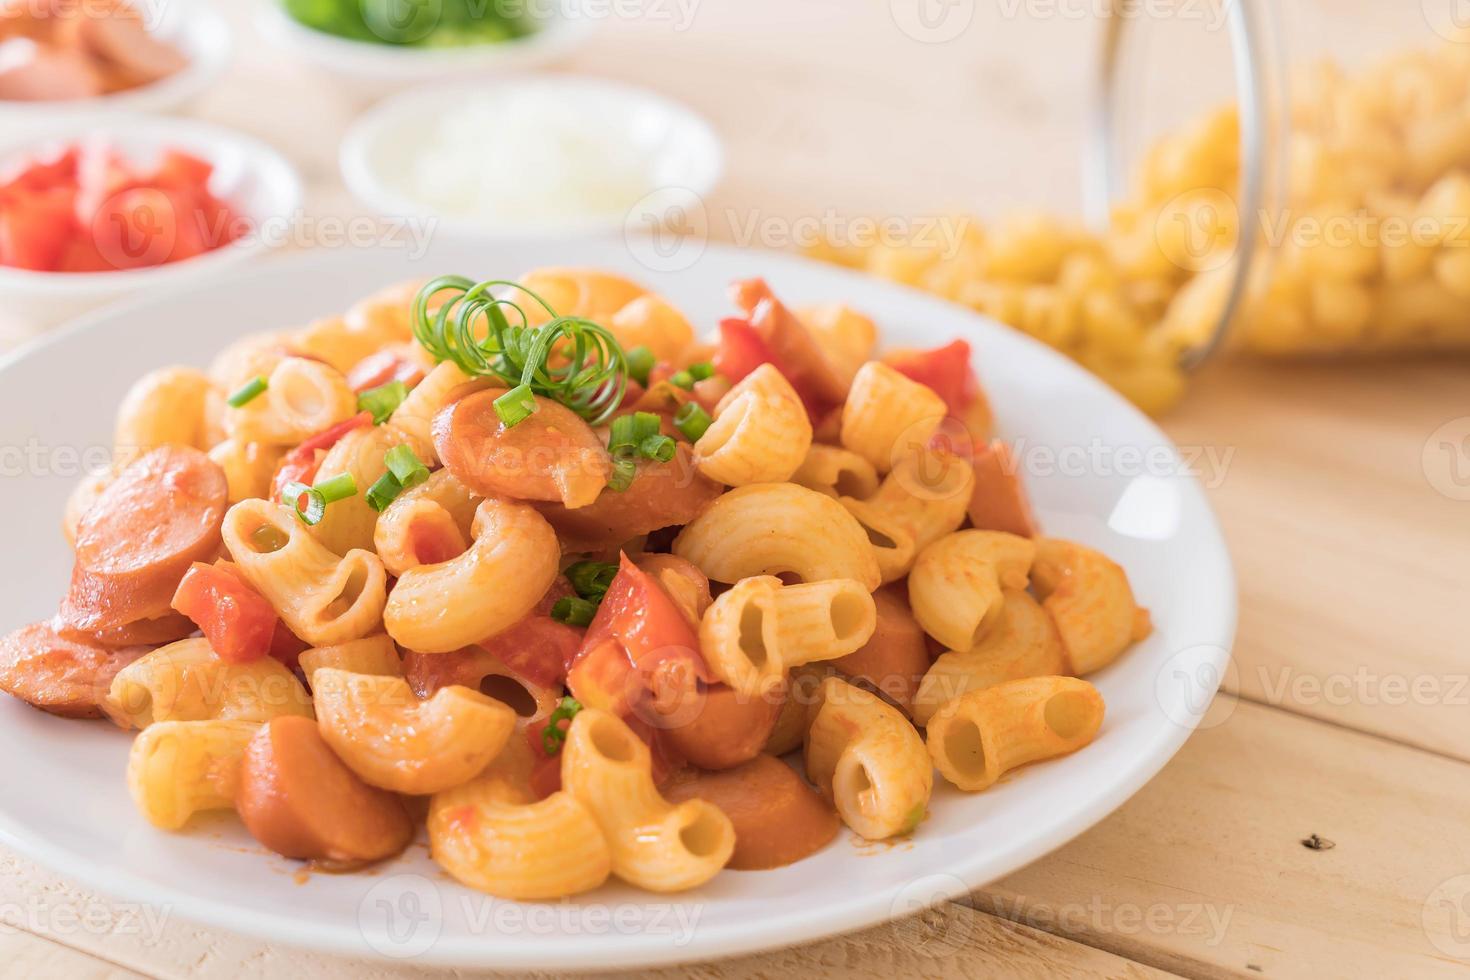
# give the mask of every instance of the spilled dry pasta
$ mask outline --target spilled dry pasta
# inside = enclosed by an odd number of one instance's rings
[[[1041,534],[1007,445],[996,441],[965,343],[879,355],[874,323],[837,303],[792,312],[759,279],[735,285],[738,311],[708,344],[671,303],[607,272],[541,268],[515,281],[439,280],[390,288],[331,319],[234,343],[208,371],[170,367],[144,377],[122,403],[114,468],[86,479],[66,508],[75,571],[57,615],[0,640],[0,689],[56,716],[107,718],[136,734],[125,777],[143,820],[182,833],[198,811],[232,809],[261,843],[284,856],[347,869],[396,856],[425,827],[433,856],[459,882],[507,899],[546,899],[585,892],[613,877],[658,892],[694,889],[722,871],[787,865],[829,845],[842,823],[867,840],[920,832],[936,784],[983,791],[1009,769],[1080,750],[1103,729],[1103,698],[1081,675],[1104,669],[1151,628],[1122,568],[1090,547]]]

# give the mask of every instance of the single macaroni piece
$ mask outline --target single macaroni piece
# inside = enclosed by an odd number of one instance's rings
[[[286,625],[301,639],[316,646],[334,645],[365,636],[381,627],[386,599],[386,574],[381,561],[373,553],[355,549],[340,557],[322,545],[292,513],[289,507],[253,498],[233,505],[225,516],[222,531],[224,543],[245,579],[272,604]]]
[[[184,446],[203,450],[209,448],[206,421],[206,402],[212,386],[208,376],[196,369],[181,367],[157,369],[145,375],[131,386],[117,412],[114,439],[114,465],[119,471],[147,451],[166,445]]]
[[[970,529],[942,537],[917,554],[909,579],[909,598],[915,618],[929,635],[952,650],[969,650],[981,639],[1001,608],[1003,588],[1024,589],[1037,547],[1031,540],[1005,533]]]
[[[699,631],[700,647],[713,673],[737,692],[752,697],[764,696],[782,683],[789,669],[808,663],[836,659],[858,650],[870,639],[876,626],[876,608],[871,593],[859,582],[843,579],[786,586],[772,575],[744,579],[716,599],[702,618]]]
[[[834,372],[845,385],[850,385],[859,369],[871,358],[877,342],[877,327],[870,318],[841,303],[829,303],[801,308],[796,311],[797,317],[812,334]]]
[[[274,474],[285,451],[284,447],[256,442],[245,442],[232,438],[226,438],[213,446],[207,454],[225,473],[229,490],[229,500],[231,504],[252,498],[269,498]]]
[[[871,542],[885,583],[895,581],[909,573],[919,552],[941,537],[958,529],[965,519],[974,481],[974,470],[963,457],[926,449],[903,456],[873,494],[862,500],[844,496],[839,499],[865,529]]]
[[[673,552],[698,566],[711,580],[731,584],[753,576],[793,573],[806,582],[853,578],[871,592],[881,584],[881,575],[871,545],[857,520],[837,501],[818,492],[789,483],[769,483],[739,487],[715,499],[674,539]]]
[[[1069,670],[1065,650],[1052,618],[1030,594],[1022,590],[1003,589],[1003,605],[994,624],[977,644],[967,650],[950,650],[936,659],[925,674],[914,697],[912,713],[916,724],[925,725],[942,705],[968,692],[994,686],[1002,682],[1030,677],[1066,674]]]
[[[330,550],[338,554],[346,554],[354,549],[373,550],[374,533],[380,515],[367,502],[367,490],[388,471],[384,458],[388,451],[399,445],[414,445],[409,437],[391,425],[361,427],[347,433],[325,454],[318,468],[319,480],[346,474],[353,476],[358,493],[329,505],[319,523],[310,529],[314,536]]]
[[[110,717],[128,727],[145,728],[159,722],[224,720],[263,722],[280,715],[312,715],[311,700],[294,673],[270,656],[245,663],[228,663],[220,659],[202,637],[176,641],[147,654],[120,670],[112,681],[104,704]]]
[[[517,714],[517,728],[521,730],[544,724],[558,706],[565,693],[563,686],[554,680],[548,683],[528,677],[512,669],[494,654],[480,646],[473,646],[455,652],[427,654],[411,653],[404,660],[404,675],[417,696],[426,699],[442,688],[457,685],[476,690],[513,708]]]
[[[675,805],[663,799],[653,781],[650,749],[624,722],[609,712],[585,708],[573,718],[562,752],[562,783],[566,790],[587,805],[601,827],[612,854],[612,873],[630,884],[657,892],[674,892],[696,887],[712,878],[728,861],[734,849],[734,829],[728,817],[714,805],[698,799]]]
[[[807,776],[836,807],[845,824],[865,839],[880,840],[913,831],[925,815],[933,784],[932,765],[918,732],[898,710],[876,696],[833,676],[824,681],[819,691],[819,705],[806,736],[805,761]]]
[[[289,447],[352,416],[357,410],[357,397],[340,371],[319,361],[293,356],[281,360],[268,375],[266,390],[242,406],[228,409],[225,415],[225,428],[230,436],[244,442],[258,442]]]
[[[849,450],[829,445],[813,444],[802,463],[791,478],[791,482],[833,497],[867,498],[877,490],[880,482],[874,466],[861,456]]]
[[[518,280],[525,290],[512,290],[509,295],[525,310],[530,325],[537,325],[549,318],[539,301],[525,295],[525,291],[533,292],[545,300],[558,315],[583,317],[604,324],[609,323],[619,311],[648,294],[646,288],[628,279],[596,269],[564,267],[547,267],[531,270]],[[512,314],[512,323],[518,323],[518,317]]]
[[[386,347],[407,342],[413,339],[411,315],[413,301],[422,283],[414,281],[395,284],[379,291],[353,305],[344,316],[323,318],[300,330],[293,339],[295,347],[304,353],[324,361],[345,374],[360,361]]]
[[[932,718],[927,728],[927,748],[942,776],[962,790],[973,792],[989,788],[1007,771],[1025,764],[1068,754],[1092,742],[1101,725],[1106,707],[1095,686],[1073,677],[1049,676],[1015,680],[966,694],[945,704]]]
[[[503,899],[522,901],[550,900],[591,891],[604,883],[612,870],[612,855],[601,827],[585,803],[567,791],[558,791],[539,801],[517,781],[493,769],[457,787],[435,794],[429,803],[428,830],[432,857],[460,883]]]
[[[695,444],[695,464],[705,476],[732,487],[789,480],[801,464],[812,442],[812,427],[806,410],[794,389],[776,367],[768,363],[760,366],[728,392],[716,406],[714,421]]]
[[[658,361],[676,362],[694,341],[694,332],[686,317],[678,310],[659,296],[648,294],[633,300],[614,313],[606,324],[625,350],[632,350],[640,346],[647,347]]]
[[[129,791],[138,809],[153,825],[170,831],[183,827],[195,812],[233,808],[241,756],[260,726],[259,722],[214,720],[210,721],[171,721],[152,724],[135,737],[129,756],[126,775]]]
[[[481,498],[472,493],[445,468],[434,472],[427,481],[400,494],[379,516],[374,533],[374,546],[389,574],[398,577],[412,568],[441,561],[446,557],[464,553],[471,539],[473,520]],[[426,554],[426,545],[432,548],[432,554]]]
[[[439,689],[429,700],[419,701],[403,678],[358,674],[330,667],[318,669],[313,675],[314,701],[321,735],[345,764],[367,783],[395,792],[426,796],[465,783],[482,771],[500,752],[515,729],[516,713],[504,704],[468,688],[453,685]]]
[[[943,399],[927,386],[911,380],[895,369],[878,361],[869,361],[857,371],[841,416],[840,442],[844,447],[864,457],[881,473],[887,473],[902,456],[925,445],[947,415],[948,408]]]
[[[297,659],[302,673],[314,690],[316,686],[313,676],[318,669],[332,668],[356,674],[398,677],[403,675],[402,664],[395,643],[385,634],[377,634],[335,645],[312,648],[302,652]]]
[[[488,379],[473,379],[451,361],[444,361],[437,365],[408,395],[393,413],[389,421],[398,430],[408,434],[419,457],[430,467],[437,466],[440,461],[433,441],[432,424],[435,416],[460,395],[490,387]]]
[[[232,393],[256,377],[268,377],[280,361],[292,355],[293,334],[289,330],[251,334],[236,340],[218,353],[212,361],[207,373],[214,386],[227,394]]]
[[[1087,675],[1110,664],[1131,644],[1148,636],[1152,629],[1147,610],[1137,606],[1124,569],[1099,552],[1076,543],[1055,539],[1038,539],[1032,572],[1036,593],[1055,622],[1074,674]]]
[[[554,530],[542,515],[527,505],[489,498],[479,505],[473,525],[474,542],[465,553],[442,563],[411,568],[402,574],[387,602],[384,619],[388,633],[404,648],[424,653],[438,653],[454,651],[500,633],[528,614],[551,586],[559,571],[560,548]]]

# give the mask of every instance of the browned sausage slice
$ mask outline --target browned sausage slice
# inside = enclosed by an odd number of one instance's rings
[[[642,710],[643,719],[653,725],[671,748],[690,763],[703,769],[722,770],[738,766],[755,758],[766,744],[780,714],[784,699],[784,691],[765,696],[746,697],[723,683],[706,685],[688,676],[686,672],[656,671],[652,679],[654,701]]]
[[[973,461],[975,480],[968,512],[972,524],[978,529],[1000,531],[1030,538],[1036,537],[1039,532],[1027,495],[1021,482],[1017,463],[1009,446],[998,440],[978,449]]]
[[[411,840],[415,829],[401,800],[393,794],[365,784],[334,753],[321,736],[315,721],[299,716],[281,716],[264,725],[248,745],[244,755],[236,804],[239,814],[253,836],[262,844],[285,857],[349,865],[385,859],[402,851]]]
[[[228,487],[224,471],[199,450],[169,446],[155,449],[134,462],[104,489],[78,525],[75,563],[70,590],[62,605],[62,616],[71,628],[93,633],[168,614],[177,584],[194,561],[212,561],[221,544],[220,528],[228,502]]]
[[[698,797],[715,805],[729,817],[736,832],[736,844],[728,867],[739,870],[771,869],[794,863],[823,848],[835,838],[841,824],[835,811],[784,762],[768,755],[760,755],[740,767],[717,773],[700,773],[670,782],[663,790],[663,795],[674,804]]]
[[[877,625],[870,640],[857,651],[831,661],[832,666],[847,677],[865,681],[897,703],[905,712],[911,714],[913,698],[919,683],[931,664],[924,633],[911,612],[905,593],[896,585],[882,587],[873,594],[877,612]]]
[[[536,398],[536,411],[515,426],[507,427],[496,412],[493,404],[506,390],[493,388],[468,395],[436,414],[432,427],[435,448],[447,469],[472,492],[485,496],[506,496],[522,500],[559,502],[571,507],[584,506],[597,498],[611,473],[611,462],[602,440],[582,418],[564,405],[545,398]]]
[[[0,689],[44,711],[64,717],[79,718],[97,718],[102,716],[101,705],[117,672],[150,649],[142,646],[119,650],[108,649],[97,643],[80,642],[60,636],[50,622],[33,624],[14,631],[0,640]]]

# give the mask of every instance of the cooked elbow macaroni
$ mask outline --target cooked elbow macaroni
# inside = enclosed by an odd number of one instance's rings
[[[657,893],[699,888],[727,867],[768,866],[797,857],[788,840],[750,864],[771,828],[819,848],[840,820],[873,841],[915,831],[930,804],[934,764],[965,789],[988,785],[1004,768],[1068,751],[1092,738],[1103,710],[1094,690],[1061,675],[1101,668],[1150,627],[1120,568],[1084,546],[1040,538],[1018,486],[999,479],[994,456],[965,458],[943,425],[989,428],[989,408],[956,343],[931,351],[879,352],[873,321],[837,303],[790,313],[762,283],[737,284],[744,327],[722,323],[721,350],[700,341],[678,310],[634,282],[590,269],[539,269],[521,284],[442,285],[431,297],[399,285],[294,333],[260,333],[232,344],[205,373],[183,367],[154,372],[133,388],[118,415],[119,461],[150,447],[146,464],[89,475],[68,498],[63,525],[77,564],[59,619],[5,637],[4,649],[45,661],[79,624],[108,647],[144,647],[120,669],[78,663],[66,680],[121,726],[137,729],[126,780],[143,820],[176,831],[200,811],[232,808],[264,845],[290,857],[345,863],[385,859],[426,820],[432,857],[457,881],[505,900],[546,901],[589,892],[612,877]],[[596,456],[571,495],[526,480],[484,480],[485,435],[502,462]],[[755,753],[799,755],[814,791],[766,760],[747,770]],[[509,396],[474,413],[450,411],[460,398],[495,387]],[[226,397],[259,377],[266,387],[231,408]],[[468,336],[431,312],[449,300]],[[316,488],[291,504],[280,502],[288,482]],[[503,354],[467,348],[498,337]],[[683,783],[710,778],[706,800]],[[51,692],[21,695],[54,709]]]
[[[971,792],[987,789],[1009,770],[1022,765],[1071,753],[1093,741],[1103,721],[1104,703],[1096,689],[1086,681],[1070,677],[1051,676],[1015,680],[971,692],[947,703],[932,717],[927,730],[927,746],[935,765],[945,778],[960,789]]]
[[[819,695],[820,703],[805,740],[805,759],[808,776],[836,807],[845,824],[867,840],[880,840],[914,831],[925,814],[933,786],[932,768],[921,738],[901,712],[874,695],[835,677],[824,680]]]
[[[586,708],[573,719],[563,750],[562,783],[566,790],[585,804],[601,827],[612,854],[612,873],[628,883],[656,892],[674,892],[696,887],[713,877],[727,863],[734,848],[734,830],[728,817],[711,803],[694,799],[674,806],[660,795],[652,777],[650,748],[623,722],[608,712]]]
[[[740,693],[752,697],[763,696],[782,683],[788,670],[808,663],[835,659],[856,651],[870,639],[876,625],[876,608],[871,594],[861,583],[846,579],[785,586],[776,577],[761,576],[744,579],[715,600],[702,619],[699,632],[700,647],[714,675]]]

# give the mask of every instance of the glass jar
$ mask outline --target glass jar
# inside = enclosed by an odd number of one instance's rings
[[[1033,213],[986,225],[969,223],[958,249],[907,241],[863,249],[819,249],[822,256],[938,293],[1040,338],[1094,371],[1147,411],[1162,412],[1181,397],[1189,373],[1222,349],[1273,355],[1470,349],[1470,0],[1093,0],[1103,6],[1086,185],[1087,221]]]

